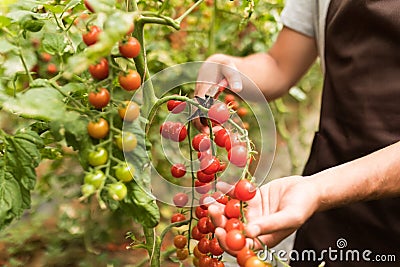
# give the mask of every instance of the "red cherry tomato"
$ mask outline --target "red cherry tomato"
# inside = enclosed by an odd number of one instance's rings
[[[189,256],[189,252],[187,248],[182,248],[184,249],[177,249],[176,252],[177,258],[182,261],[183,260],[184,260]]]
[[[208,193],[211,189],[212,185],[210,183],[206,183],[200,182],[200,181],[196,179],[195,182],[195,190],[200,194],[204,194]]]
[[[120,85],[124,90],[128,91],[132,91],[136,90],[140,87],[141,83],[141,77],[137,71],[135,70],[130,69],[127,74],[121,73],[118,77],[118,78]]]
[[[186,173],[186,166],[184,164],[180,163],[175,163],[171,168],[171,172],[172,176],[176,178],[180,178],[184,176]]]
[[[228,196],[219,191],[217,191],[213,193],[212,196],[217,202],[222,204],[226,205],[229,200]]]
[[[229,232],[227,232],[225,241],[227,248],[234,251],[238,251],[244,248],[246,244],[246,240],[245,237],[241,231],[237,230],[233,230]]]
[[[233,164],[238,167],[242,167],[246,166],[248,153],[246,147],[242,145],[234,145],[228,152],[228,160]]]
[[[201,152],[203,151],[207,151],[210,147],[211,145],[211,141],[208,135],[203,133],[200,133],[193,137],[192,142],[193,149],[194,149]]]
[[[186,219],[185,215],[181,213],[176,213],[172,215],[171,219],[171,223],[179,222],[181,221],[185,221]]]
[[[128,39],[123,41],[119,43],[119,50],[122,56],[125,57],[129,58],[133,58],[137,57],[140,53],[141,46],[138,40],[134,37],[129,37]]]
[[[95,44],[98,41],[99,35],[102,31],[98,26],[93,25],[91,26],[90,26],[89,30],[87,33],[83,34],[82,35],[83,42],[88,46]]]
[[[167,103],[167,108],[171,113],[176,114],[181,113],[184,109],[185,111],[186,106],[186,102],[179,101],[175,100],[169,100]]]
[[[248,109],[244,107],[239,107],[237,110],[237,114],[239,117],[243,117],[247,115],[248,113]]]
[[[225,227],[226,232],[229,232],[233,230],[238,230],[242,231],[244,230],[244,226],[242,222],[237,218],[230,218],[226,223],[224,229]]]
[[[107,135],[109,131],[109,125],[107,121],[105,119],[101,118],[96,122],[89,122],[87,128],[89,136],[96,139],[102,139],[107,136]]]
[[[210,240],[206,237],[202,237],[204,238],[201,238],[198,244],[198,248],[201,253],[206,254],[210,252]]]
[[[216,123],[221,124],[225,123],[229,119],[230,115],[229,109],[225,103],[219,102],[211,106],[208,112],[208,116],[212,121]]]
[[[248,259],[252,257],[252,256],[256,256],[255,252],[252,250],[246,247],[245,247],[239,251],[236,256],[237,262],[240,267],[244,267],[247,260]]]
[[[232,199],[228,201],[224,209],[224,210],[226,217],[231,218],[238,218],[241,216],[240,207],[240,201],[237,199]]]
[[[212,265],[212,267],[225,267],[224,262],[223,262],[219,260],[217,259],[219,258],[213,258]]]
[[[172,141],[178,142],[182,142],[187,136],[187,131],[186,126],[179,122],[175,122],[170,128],[169,137]]]
[[[229,134],[227,130],[224,128],[215,133],[214,141],[217,145],[221,147],[225,147],[225,143],[227,139],[228,137],[229,139]]]
[[[94,65],[90,65],[89,67],[89,71],[91,75],[94,79],[101,80],[102,80],[108,77],[109,73],[109,68],[107,59],[103,58],[104,59],[101,59],[99,63]]]
[[[223,254],[224,252],[225,251],[221,248],[219,243],[217,239],[215,238],[213,238],[210,242],[210,246],[209,244],[211,254],[215,256],[219,256]]]
[[[200,232],[200,233],[204,234],[208,234],[209,232],[209,230],[207,224],[210,219],[209,217],[203,217],[201,218],[200,218],[197,224],[198,229]]]
[[[199,259],[199,267],[212,267],[212,258],[206,255],[202,255]]]
[[[187,244],[187,238],[183,235],[177,235],[176,237],[175,235],[173,242],[174,242],[174,246],[179,249],[183,249]]]
[[[97,109],[99,109],[103,108],[107,106],[110,100],[110,95],[109,91],[105,88],[100,88],[98,92],[90,92],[89,95],[88,100],[89,98],[89,103]]]
[[[48,53],[44,52],[43,51],[40,55],[41,60],[44,62],[50,62],[52,58],[52,56]]]
[[[220,162],[220,167],[218,171],[218,172],[222,172],[225,171],[228,165],[226,162]]]
[[[232,101],[229,103],[229,107],[236,111],[239,107],[239,103],[236,101]]]
[[[47,66],[47,73],[51,75],[55,74],[55,72],[56,74],[58,70],[56,65],[53,63],[49,63]]]
[[[208,183],[214,180],[215,178],[214,174],[206,174],[202,171],[200,170],[198,171],[197,172],[197,178],[200,182],[204,183]]]
[[[196,245],[193,250],[193,253],[194,257],[199,258],[203,255],[204,255],[204,254],[200,252],[197,245]]]
[[[240,140],[240,138],[239,134],[235,133],[237,134],[231,134],[231,135],[227,137],[225,144],[226,151],[229,151],[233,146],[240,145],[246,146],[246,143]]]
[[[215,228],[216,228],[214,224],[211,220],[210,218],[207,222],[207,228],[209,233],[213,233],[215,232]]]
[[[208,216],[208,210],[206,210],[202,208],[199,206],[197,206],[195,210],[195,214],[198,219],[200,219]]]
[[[203,235],[199,230],[197,226],[194,226],[192,229],[191,234],[193,239],[198,240],[198,241],[202,239],[204,237],[204,233]]]
[[[235,101],[235,96],[231,94],[227,94],[224,99],[225,104],[229,104],[230,102]]]
[[[197,154],[199,160],[202,160],[203,158],[212,156],[212,151],[213,150],[209,149],[208,150],[200,152],[200,150]]]
[[[213,156],[212,157],[208,157],[201,160],[200,163],[200,168],[202,172],[209,175],[214,174],[218,172],[220,167],[220,163],[217,157]],[[200,178],[199,180],[201,181]]]
[[[180,192],[182,193],[178,193],[173,197],[173,201],[176,207],[181,208],[185,206],[188,202],[188,195],[184,193]]]
[[[169,139],[170,139],[170,133],[172,128],[174,124],[175,123],[171,121],[167,121],[163,123],[160,127],[160,133],[164,138]]]
[[[251,200],[256,194],[256,188],[250,181],[243,179],[238,182],[237,182],[235,186],[234,193],[235,197],[240,200],[245,201]],[[230,150],[232,151],[235,147]]]

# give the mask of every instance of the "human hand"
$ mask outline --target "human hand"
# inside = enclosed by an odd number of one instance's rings
[[[263,249],[263,246],[257,239],[261,240],[263,244],[272,247],[276,245],[299,228],[318,208],[319,198],[319,193],[315,184],[309,181],[308,177],[292,176],[272,181],[262,186],[258,189],[255,197],[249,201],[245,213],[247,223],[245,227],[245,233],[247,237],[247,247],[258,249]],[[224,215],[224,204],[216,203],[210,206],[208,210],[213,222],[217,227],[215,233],[222,247],[230,254],[234,255],[238,252],[230,251],[227,247],[225,241],[226,232],[224,228],[227,219]],[[233,186],[219,181],[217,188],[225,193],[232,190]]]
[[[217,85],[225,78],[227,81],[229,88],[234,92],[240,92],[242,89],[242,80],[239,72],[232,56],[221,54],[216,54],[209,57],[203,64],[200,69],[198,74],[197,81],[195,89],[195,95],[200,97],[204,97],[206,95],[210,88]]]
[[[195,90],[195,96],[203,98],[207,95],[214,97],[218,90],[216,90],[218,87],[223,88],[229,87],[233,92],[240,92],[242,89],[242,80],[239,72],[236,67],[233,57],[227,55],[219,54],[215,54],[207,59],[203,64],[200,69],[198,75]],[[201,123],[199,119],[195,119],[193,122],[195,127],[201,131],[207,133],[209,132],[209,128]]]

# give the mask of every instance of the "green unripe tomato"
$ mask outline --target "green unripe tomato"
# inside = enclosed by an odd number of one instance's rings
[[[135,134],[128,132],[124,132],[123,131],[122,136],[117,136],[115,140],[117,147],[125,152],[129,152],[135,149],[137,145],[137,139]]]
[[[109,185],[108,189],[108,193],[111,198],[117,201],[120,201],[126,197],[127,193],[127,189],[125,185],[123,183],[119,182],[118,183],[114,183]]]
[[[90,184],[83,184],[81,187],[81,189],[82,195],[86,197],[91,195],[95,193],[96,189],[94,185]]]
[[[102,170],[97,170],[95,171],[87,174],[84,178],[85,185],[86,184],[90,184],[94,186],[96,190],[97,189],[100,188],[100,187],[106,179],[106,177]]]
[[[97,149],[90,152],[89,153],[88,157],[88,161],[91,166],[98,166],[103,165],[107,162],[108,158],[108,152],[105,148],[101,147],[98,147]]]
[[[132,180],[134,176],[135,169],[134,168],[131,164],[125,163],[123,164],[121,164],[116,167],[115,172],[116,178],[123,182],[128,182]]]

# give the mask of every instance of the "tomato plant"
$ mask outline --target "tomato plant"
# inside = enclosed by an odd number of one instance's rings
[[[212,237],[215,227],[209,217],[207,209],[213,200],[230,207],[231,198],[215,191],[215,183],[221,174],[228,170],[225,150],[216,149],[225,145],[231,133],[241,137],[238,143],[246,148],[246,160],[253,149],[246,130],[234,123],[214,135],[196,132],[190,120],[176,120],[173,116],[162,124],[161,119],[167,115],[184,116],[196,108],[200,110],[208,123],[216,122],[228,125],[232,120],[233,110],[226,104],[201,105],[195,100],[192,89],[185,85],[175,88],[172,94],[160,95],[160,85],[152,82],[151,75],[170,65],[196,59],[197,53],[213,53],[216,49],[214,40],[207,41],[196,37],[203,49],[194,45],[181,45],[179,53],[166,47],[164,42],[184,42],[192,37],[180,36],[177,40],[172,30],[184,29],[179,34],[188,34],[187,25],[203,27],[203,20],[212,13],[214,20],[220,7],[213,9],[206,5],[202,6],[202,0],[178,5],[175,1],[153,2],[98,0],[73,1],[19,1],[15,0],[0,16],[1,48],[0,83],[2,112],[18,116],[21,122],[15,129],[0,130],[0,164],[0,182],[0,192],[11,192],[0,196],[0,230],[30,206],[30,194],[36,183],[41,183],[42,188],[48,188],[51,183],[45,185],[47,176],[43,179],[36,179],[36,169],[43,159],[49,159],[62,166],[60,159],[77,159],[73,175],[76,179],[66,184],[78,190],[80,204],[98,204],[101,211],[107,209],[121,216],[126,216],[142,226],[144,239],[134,237],[137,247],[145,248],[151,257],[150,266],[160,266],[162,257],[161,246],[162,239],[157,236],[159,229],[163,227],[162,237],[174,227],[187,227],[178,234],[176,257],[183,261],[191,254],[190,241],[194,239],[210,244],[208,250],[212,255],[202,255],[197,248],[198,264],[223,265],[219,243]],[[184,184],[189,178],[190,188],[174,195],[171,201],[178,209],[169,220],[171,224],[166,226],[160,217],[159,207],[151,194],[153,177],[151,163],[166,161],[161,159],[151,127],[160,122],[160,134],[167,142],[171,141],[191,158],[198,152],[200,170],[194,169],[193,164],[174,165],[170,174]],[[231,154],[230,161],[249,175],[249,162],[236,161]],[[151,36],[154,42],[144,42]],[[251,5],[245,2],[242,10]],[[238,179],[249,178],[238,174]]]

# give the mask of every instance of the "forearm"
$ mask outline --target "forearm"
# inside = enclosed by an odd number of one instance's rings
[[[207,61],[229,66],[235,66],[239,72],[248,78],[240,79],[243,83],[243,91],[239,94],[249,100],[259,100],[259,94],[255,94],[253,90],[249,88],[256,88],[250,85],[250,81],[254,82],[268,100],[272,100],[281,96],[287,92],[301,77],[309,68],[315,60],[317,56],[316,44],[314,39],[287,28],[285,26],[279,34],[275,43],[267,53],[262,53],[254,54],[244,57],[236,57],[218,54],[211,56]],[[228,81],[233,80],[234,74],[230,77],[225,75]]]
[[[251,91],[245,89],[254,87],[248,82],[250,81],[254,82],[258,88],[262,91],[267,100],[272,100],[281,96],[287,92],[291,85],[285,75],[279,67],[275,59],[268,53],[257,53],[259,54],[254,54],[244,57],[235,57],[231,56],[230,58],[237,67],[240,73],[249,78],[248,80],[243,78],[243,86],[244,90],[240,94],[247,99],[254,100],[258,100],[257,96],[254,96]]]
[[[400,142],[396,143],[359,159],[331,168],[311,176],[310,179],[315,181],[320,193],[319,210],[323,210],[359,201],[370,200],[388,197],[400,196]]]

